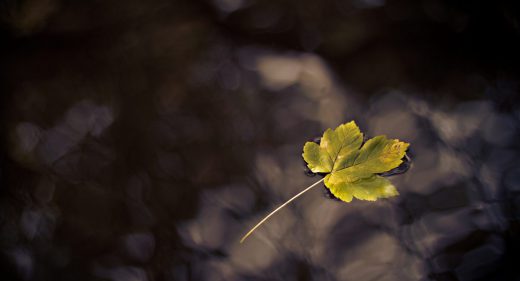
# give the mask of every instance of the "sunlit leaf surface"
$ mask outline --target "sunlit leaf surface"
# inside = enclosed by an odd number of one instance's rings
[[[389,139],[383,135],[370,139],[363,144],[363,135],[355,122],[351,121],[336,128],[326,130],[319,144],[312,142],[305,143],[303,156],[310,170],[315,173],[325,173],[325,185],[337,198],[349,203],[353,198],[374,201],[380,198],[385,198],[398,195],[396,188],[386,179],[376,174],[385,172],[398,167],[401,163],[409,144],[395,139]]]

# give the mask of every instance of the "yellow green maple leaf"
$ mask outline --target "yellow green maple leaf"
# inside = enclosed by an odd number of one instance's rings
[[[385,198],[398,195],[398,192],[389,180],[378,175],[398,167],[402,162],[409,144],[396,139],[389,139],[383,135],[374,137],[363,144],[363,135],[355,122],[353,121],[341,125],[334,129],[327,129],[321,138],[319,144],[312,142],[307,142],[304,146],[303,158],[307,163],[308,168],[315,173],[325,174],[324,178],[312,184],[291,198],[267,215],[241,238],[240,244],[268,219],[291,202],[323,181],[332,194],[345,202],[349,202],[354,198],[365,200],[374,201],[380,198]]]

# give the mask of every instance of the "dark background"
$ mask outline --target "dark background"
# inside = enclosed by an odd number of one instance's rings
[[[286,0],[140,1],[0,0],[0,77],[2,144],[0,175],[0,280],[111,280],[116,281],[195,280],[520,280],[518,267],[520,234],[519,106],[520,1],[380,0]],[[237,242],[263,215],[316,180],[305,176],[301,155],[303,144],[329,128],[354,119],[368,136],[383,134],[411,142],[412,168],[405,174],[391,177],[401,196],[376,202],[355,201],[347,204],[325,198],[322,188],[313,190],[275,216],[243,244]]]

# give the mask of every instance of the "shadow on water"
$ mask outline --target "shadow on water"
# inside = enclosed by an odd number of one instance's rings
[[[0,34],[6,43],[0,44],[3,148],[0,170],[0,249],[2,278],[6,280],[359,280],[520,280],[518,269],[520,201],[518,75],[519,26],[518,5],[515,1],[407,1],[403,0],[301,1],[260,1],[230,0],[198,1],[95,1],[30,0],[0,2]],[[385,134],[411,143],[411,160],[386,175],[399,190],[400,196],[375,202],[355,200],[349,204],[327,199],[322,190],[314,189],[272,218],[243,244],[237,243],[242,235],[269,211],[317,179],[306,177],[300,153],[306,140],[349,120],[355,120],[368,136]]]

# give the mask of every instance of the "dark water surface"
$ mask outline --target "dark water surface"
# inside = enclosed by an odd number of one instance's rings
[[[1,2],[0,80],[3,154],[0,169],[0,280],[101,280],[124,281],[178,280],[367,280],[390,281],[427,280],[520,280],[518,267],[520,244],[520,160],[519,137],[520,113],[516,97],[519,90],[519,19],[516,1],[369,0],[287,1],[216,0],[210,1],[95,1],[31,0]],[[267,222],[243,244],[237,243],[242,235],[272,209],[320,178],[306,176],[301,157],[303,144],[329,128],[354,119],[368,136],[384,134],[412,143],[413,164],[406,173],[390,177],[401,196],[372,203],[356,200],[348,204],[328,199],[321,188],[313,189]]]

